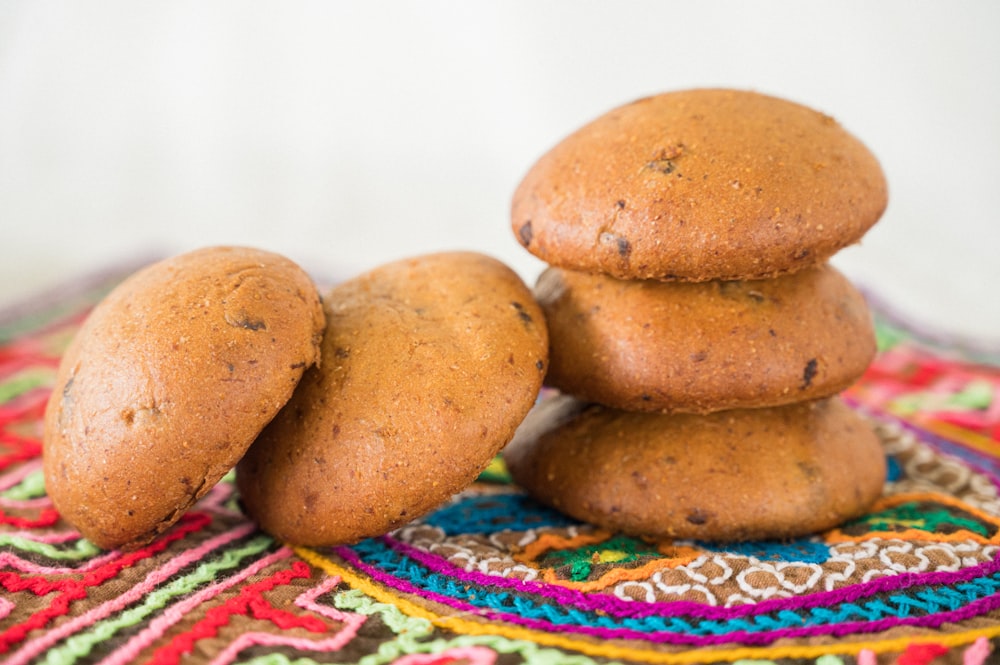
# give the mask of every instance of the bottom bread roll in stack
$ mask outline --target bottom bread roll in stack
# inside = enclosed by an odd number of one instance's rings
[[[514,479],[538,499],[578,519],[627,534],[655,538],[686,538],[710,541],[755,540],[792,537],[828,529],[863,513],[880,494],[885,477],[885,463],[879,442],[867,424],[837,397],[777,407],[727,410],[706,415],[630,412],[581,401],[566,395],[552,395],[531,412],[503,454]]]
[[[563,140],[534,164],[513,195],[512,228],[524,247],[549,264],[534,290],[549,326],[550,364],[545,383],[560,392],[537,406],[504,453],[512,478],[539,500],[581,520],[640,537],[726,541],[796,537],[833,527],[864,513],[881,493],[887,468],[880,443],[866,423],[837,397],[862,375],[875,354],[874,328],[864,298],[827,260],[841,248],[855,242],[879,219],[888,201],[882,169],[866,147],[827,116],[791,102],[747,91],[694,90],[649,97],[611,111]]]

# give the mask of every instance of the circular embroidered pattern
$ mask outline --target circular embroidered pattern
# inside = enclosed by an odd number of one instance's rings
[[[788,643],[807,640],[810,645],[832,645],[869,638],[868,634],[949,630],[959,621],[991,612],[1000,606],[1000,514],[996,511],[998,483],[995,474],[943,453],[919,434],[885,418],[875,424],[893,470],[883,496],[868,515],[830,531],[790,542],[753,542],[719,546],[691,541],[647,542],[578,523],[532,501],[513,485],[480,482],[428,517],[385,536],[314,554],[362,576],[388,595],[401,594],[411,601],[469,622],[490,621],[501,634],[530,634],[536,641],[570,642],[583,653],[613,656],[604,646],[614,644],[640,659],[687,662],[670,658],[697,648],[723,656],[737,648],[757,648],[757,655],[775,658],[788,654]]]
[[[1000,448],[1000,371],[986,364],[960,363],[907,342],[911,333],[879,325],[882,350],[864,380],[850,392],[853,405],[879,408],[872,416],[889,463],[889,481],[879,502],[865,516],[828,532],[793,541],[711,545],[694,541],[646,542],[596,529],[539,506],[511,485],[500,460],[491,465],[475,485],[416,523],[351,547],[295,550],[260,532],[243,514],[230,473],[160,538],[133,552],[99,550],[61,519],[47,496],[40,457],[41,418],[61,354],[89,307],[115,282],[112,278],[21,311],[0,312],[0,658],[5,664],[148,663],[363,663],[367,665],[475,665],[631,663],[773,665],[860,665],[895,661],[924,664],[952,648],[948,662],[984,665],[1000,639]]]

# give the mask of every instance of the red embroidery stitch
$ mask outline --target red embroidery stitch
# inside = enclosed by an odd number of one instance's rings
[[[308,565],[301,561],[294,561],[290,568],[281,570],[258,582],[243,587],[238,595],[222,604],[207,611],[204,619],[195,624],[188,632],[178,635],[167,645],[157,650],[149,660],[146,665],[171,665],[179,662],[182,655],[192,652],[196,641],[216,636],[219,628],[228,624],[234,614],[249,615],[256,619],[268,621],[283,629],[298,627],[317,633],[327,632],[327,624],[314,616],[300,616],[276,608],[261,594],[278,586],[287,585],[294,579],[310,578],[311,573]]]
[[[79,579],[60,579],[52,580],[37,576],[26,578],[11,572],[0,572],[0,585],[10,593],[29,591],[40,597],[55,592],[59,592],[45,609],[38,611],[25,621],[10,627],[0,635],[0,653],[5,653],[15,644],[23,640],[29,632],[44,627],[55,618],[66,615],[72,602],[87,597],[88,589],[99,585],[116,576],[124,569],[165,549],[169,544],[205,527],[212,521],[206,513],[193,512],[184,516],[173,529],[146,547],[127,553],[84,575]]]
[[[911,644],[897,661],[897,665],[928,665],[937,657],[948,653],[948,648],[942,645],[933,643],[925,643],[921,644]]]

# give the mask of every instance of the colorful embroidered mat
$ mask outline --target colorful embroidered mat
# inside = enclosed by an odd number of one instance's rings
[[[884,496],[867,516],[832,531],[792,542],[757,542],[718,547],[696,542],[645,542],[589,527],[535,504],[510,484],[499,461],[473,486],[434,513],[389,535],[352,546],[323,549],[290,548],[258,531],[241,515],[230,477],[221,483],[164,537],[135,553],[100,552],[61,521],[46,497],[40,466],[40,419],[59,355],[87,311],[111,281],[0,314],[0,661],[7,663],[348,663],[416,665],[539,663],[772,663],[821,665],[962,663],[972,665],[994,662],[1000,635],[1000,373],[995,358],[929,343],[891,320],[879,317],[881,355],[848,398],[876,425],[891,466]]]

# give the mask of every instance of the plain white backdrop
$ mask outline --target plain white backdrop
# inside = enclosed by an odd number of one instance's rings
[[[503,259],[532,284],[542,265],[518,245],[507,224],[511,193],[530,164],[561,137],[603,112],[643,95],[705,85],[746,88],[786,97],[832,114],[879,156],[890,182],[890,209],[860,245],[841,252],[834,260],[853,280],[923,326],[956,335],[1000,342],[1000,3],[993,0],[804,2],[800,0],[731,1],[303,2],[47,2],[8,0],[0,3],[0,307],[96,269],[155,253],[170,254],[209,244],[247,244],[285,253],[323,280],[341,278],[404,256],[447,249],[476,249]]]

